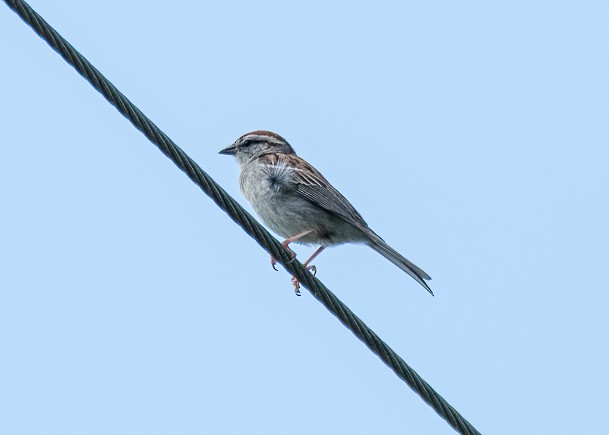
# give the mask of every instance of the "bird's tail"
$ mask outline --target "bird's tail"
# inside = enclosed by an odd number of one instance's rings
[[[428,280],[432,280],[430,276],[417,266],[404,257],[388,245],[384,240],[374,233],[369,234],[370,239],[368,245],[409,275],[429,292],[433,297],[433,292],[429,286],[425,281]]]

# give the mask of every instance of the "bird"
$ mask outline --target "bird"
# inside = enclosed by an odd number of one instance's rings
[[[372,230],[360,214],[342,194],[312,165],[297,155],[292,146],[280,135],[270,131],[258,130],[244,134],[233,143],[219,151],[220,154],[234,156],[240,167],[239,185],[242,192],[266,226],[285,239],[282,244],[295,259],[296,253],[288,246],[294,242],[305,245],[319,245],[318,249],[302,264],[314,274],[318,271],[311,263],[326,247],[350,243],[366,244],[409,275],[433,296],[433,292],[426,281],[431,279],[427,273],[397,252]],[[300,296],[298,279],[292,277],[295,293]],[[276,260],[271,255],[271,266],[275,269]],[[366,173],[358,172],[360,177],[367,177]]]

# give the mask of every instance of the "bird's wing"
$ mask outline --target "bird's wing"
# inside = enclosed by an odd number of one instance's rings
[[[290,182],[294,184],[296,193],[302,197],[323,208],[332,213],[334,213],[353,225],[363,230],[368,229],[368,225],[363,218],[345,197],[326,180],[321,173],[306,161],[295,155],[284,154],[280,156],[280,164],[290,170]]]

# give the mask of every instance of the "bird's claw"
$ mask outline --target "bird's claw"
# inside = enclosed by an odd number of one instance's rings
[[[297,255],[296,253],[289,248],[286,248],[289,250],[291,257],[291,258],[287,263],[289,264],[293,262],[296,259]]]
[[[294,291],[296,296],[301,296],[300,288],[300,284],[297,278],[296,277],[292,277],[291,280],[292,280],[292,284],[294,287]]]
[[[291,263],[296,258],[297,254],[289,247],[289,243],[291,243],[287,240],[282,243],[282,246],[289,252],[291,256],[291,260],[288,261],[288,263]]]
[[[287,260],[287,264],[288,264],[292,262],[296,259],[297,254],[293,251],[291,249],[287,248],[289,251],[292,258],[288,261]],[[275,267],[277,263],[276,259],[271,255],[270,258],[271,265],[274,270],[277,271],[279,270]]]
[[[300,287],[300,283],[296,277],[292,277],[291,279],[294,289],[295,293],[297,296],[301,296]],[[316,273],[316,266],[312,265],[308,266],[306,266],[307,270],[309,270],[315,277]]]

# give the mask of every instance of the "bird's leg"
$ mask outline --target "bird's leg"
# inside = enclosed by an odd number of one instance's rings
[[[313,264],[309,266],[309,263],[321,253],[325,248],[325,246],[321,245],[303,264],[304,268],[305,267],[313,273],[313,275],[316,275],[316,268]],[[292,284],[293,284],[296,295],[300,296],[300,289],[299,291],[300,286],[299,282],[296,277],[292,277]]]
[[[306,230],[294,236],[290,237],[286,239],[281,243],[283,247],[289,251],[292,257],[292,262],[294,258],[296,258],[296,254],[289,246],[289,244],[298,240],[308,234],[312,232],[314,230]],[[275,266],[277,262],[275,258],[271,255],[270,260],[271,260],[271,264],[273,269],[276,270]]]
[[[313,264],[309,266],[309,263],[319,255],[325,248],[326,247],[322,245],[310,256],[303,264],[308,270],[312,271],[313,275],[317,274],[316,273],[316,268]]]

